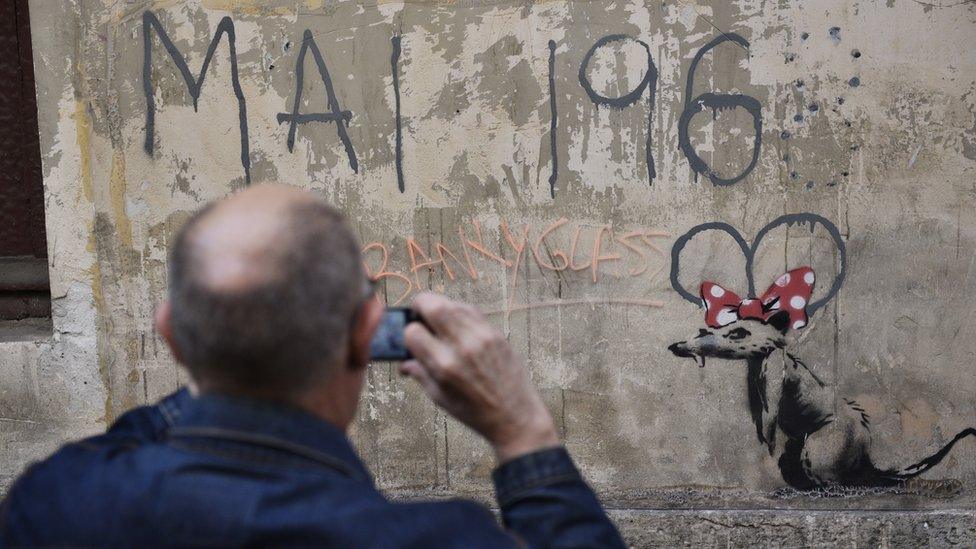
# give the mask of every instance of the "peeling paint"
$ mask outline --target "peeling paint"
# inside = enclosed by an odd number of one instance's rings
[[[93,200],[93,192],[90,137],[91,133],[91,124],[88,115],[85,102],[76,100],[73,117],[76,128],[76,139],[77,145],[81,153],[81,163],[79,171],[79,175],[81,180],[80,191],[86,200],[90,202]]]
[[[126,190],[125,169],[125,155],[120,151],[114,151],[112,159],[112,164],[109,182],[109,191],[113,217],[122,245],[132,247],[132,234],[131,223],[126,212],[125,194]]]
[[[251,182],[274,181],[308,188],[345,211],[373,261],[385,250],[388,270],[380,290],[392,304],[409,288],[435,288],[482,306],[524,356],[577,461],[604,497],[625,507],[971,508],[976,500],[976,449],[962,442],[938,472],[953,485],[912,494],[783,495],[775,460],[757,457],[754,430],[739,418],[742,377],[730,361],[701,372],[672,357],[665,347],[697,325],[667,279],[674,238],[705,222],[724,222],[750,236],[782,214],[813,213],[831,221],[847,246],[847,280],[794,345],[832,390],[858,396],[879,435],[877,453],[903,466],[976,418],[976,381],[959,365],[971,363],[976,337],[969,294],[976,289],[973,173],[976,156],[976,36],[969,6],[924,7],[918,3],[780,2],[545,2],[188,0],[127,4],[106,0],[77,0],[31,5],[54,303],[54,336],[0,357],[4,373],[37,370],[36,383],[2,374],[0,390],[22,405],[0,429],[34,429],[48,446],[98,428],[129,408],[166,393],[185,379],[152,329],[152,309],[165,292],[167,248],[179,226],[200,205],[244,186],[240,108],[230,74],[236,61],[246,125]],[[373,367],[354,437],[383,488],[486,496],[488,463],[482,443],[445,417],[388,367]],[[773,229],[754,254],[757,281],[803,260],[825,276],[841,268],[831,237],[796,226]],[[749,287],[734,240],[715,235],[689,245],[681,259],[684,288],[710,279],[739,289]],[[292,112],[297,91],[296,64],[306,29],[320,49],[358,163],[353,168],[311,53],[306,56],[298,113],[322,115],[297,126],[292,150],[280,114]],[[196,104],[179,67],[155,35],[150,42],[155,112],[152,155],[145,152],[147,110],[142,19],[146,9],[157,15],[194,80],[204,74]],[[0,451],[1,468],[14,471],[42,451],[17,442]],[[750,97],[760,106],[755,117],[746,108],[700,107],[699,99]],[[235,54],[221,38],[204,72],[208,45],[225,16],[233,22]],[[584,72],[597,101],[579,83],[582,60],[602,37],[627,37],[596,50]],[[690,66],[709,41],[732,33],[743,38],[702,53],[690,84]],[[757,142],[756,165],[738,182],[716,187],[710,175],[730,177],[748,168]],[[631,102],[618,101],[645,81],[650,59],[657,80]],[[397,95],[390,69],[394,36],[400,46]],[[658,232],[649,245],[625,236],[641,230]],[[691,151],[708,167],[693,169]]]

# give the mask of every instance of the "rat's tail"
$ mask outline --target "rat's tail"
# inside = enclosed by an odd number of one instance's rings
[[[917,476],[927,471],[942,461],[951,450],[956,443],[967,436],[972,436],[976,437],[976,428],[970,427],[959,432],[955,437],[939,450],[933,454],[914,464],[897,471],[893,471],[885,474],[895,480],[906,480]]]

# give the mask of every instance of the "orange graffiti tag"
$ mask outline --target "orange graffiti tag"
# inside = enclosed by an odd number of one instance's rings
[[[405,290],[393,304],[397,305],[404,301],[412,292],[413,288],[411,281],[408,277],[398,272],[392,272],[387,270],[389,259],[389,252],[385,245],[379,242],[373,242],[364,247],[362,251],[364,258],[364,268],[368,277],[375,282],[379,282],[389,278],[400,280],[406,284]],[[379,270],[374,274],[370,267],[366,257],[369,251],[375,249],[379,249],[382,253]]]
[[[419,274],[425,270],[430,277],[440,273],[453,283],[464,276],[474,283],[489,282],[495,276],[482,277],[484,270],[501,267],[508,282],[505,310],[509,312],[557,305],[612,304],[658,307],[660,302],[636,300],[563,300],[522,305],[515,304],[520,276],[530,277],[528,266],[533,261],[540,273],[588,271],[589,283],[598,284],[602,275],[638,277],[649,273],[655,253],[665,259],[667,254],[651,239],[669,237],[665,232],[649,230],[635,230],[617,233],[610,224],[594,225],[572,224],[569,219],[562,217],[551,223],[538,233],[531,223],[514,230],[505,219],[497,226],[497,253],[488,245],[481,224],[472,220],[473,237],[463,225],[457,227],[457,245],[441,241],[432,242],[426,248],[413,236],[403,239],[403,257],[410,265],[401,271],[390,268],[390,247],[379,241],[370,242],[362,250],[367,274],[375,281],[393,281],[404,286],[393,305],[401,304],[414,292],[425,288]],[[664,268],[662,264],[650,274],[655,277]],[[375,264],[377,250],[379,254],[379,269],[370,267]],[[617,264],[619,268],[606,269],[606,264]],[[559,244],[569,241],[568,249]]]

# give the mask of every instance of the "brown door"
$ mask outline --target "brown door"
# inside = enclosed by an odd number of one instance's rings
[[[35,91],[27,0],[0,0],[0,320],[50,316],[50,307],[42,177],[40,159]]]

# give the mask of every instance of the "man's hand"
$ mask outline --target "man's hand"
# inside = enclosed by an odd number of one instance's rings
[[[526,368],[500,332],[489,324],[482,314],[473,307],[433,293],[423,293],[414,298],[413,307],[431,329],[416,321],[405,328],[405,344],[415,358],[400,365],[399,371],[416,379],[436,404],[483,436],[491,443],[500,462],[559,444],[553,419],[530,380]]]

